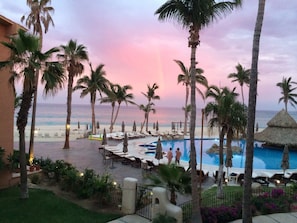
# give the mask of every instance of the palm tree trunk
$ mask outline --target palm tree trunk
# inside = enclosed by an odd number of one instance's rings
[[[223,128],[222,127],[220,131],[219,142],[219,164],[218,179],[217,194],[217,198],[222,199],[223,197],[223,167],[224,163],[223,158],[223,147],[224,137],[225,133]]]
[[[257,92],[258,70],[258,59],[259,55],[260,39],[263,21],[264,16],[265,4],[265,0],[259,0],[258,6],[258,10],[255,28],[254,33],[252,55],[252,59],[251,72],[249,94],[248,116],[247,133],[246,160],[245,165],[244,184],[243,207],[243,223],[252,223],[251,199],[252,195],[251,182],[252,184],[253,159],[254,151],[253,153],[254,145],[254,130],[255,120],[256,104]]]
[[[92,134],[96,134],[96,127],[95,112],[95,102],[93,99],[91,103],[92,117]]]
[[[192,200],[192,211],[191,222],[202,222],[200,207],[199,202],[200,204],[200,196],[197,185],[198,185],[198,177],[196,169],[197,163],[196,157],[195,138],[196,113],[196,99],[195,95],[196,91],[195,72],[196,68],[196,56],[195,58],[196,53],[196,49],[197,45],[192,45],[191,50],[191,66],[190,70],[191,80],[191,107],[190,128],[190,158],[191,174],[191,178]]]
[[[29,110],[31,106],[31,102],[32,94],[27,92],[23,92],[23,96],[20,109],[18,114],[17,121],[17,125],[19,133],[19,142],[20,162],[20,191],[20,198],[22,199],[26,199],[29,197],[27,181],[27,165],[25,143],[25,128],[27,124],[27,122]]]
[[[114,109],[115,105],[113,103],[112,105],[112,110],[110,124],[110,133],[112,133],[113,129],[113,123]]]
[[[36,116],[37,98],[37,93],[39,78],[39,71],[37,68],[36,74],[34,94],[32,110],[31,125],[30,134],[29,151],[29,159],[30,165],[31,165],[34,159],[34,140],[35,130]]]
[[[184,119],[185,117],[184,122],[184,136],[187,135],[187,128],[188,112],[187,108],[188,106],[188,102],[189,92],[189,88],[187,84],[186,88],[186,92],[185,107],[185,114],[183,115],[185,115]]]
[[[118,104],[118,105],[115,116],[112,123],[112,125],[113,127],[117,119],[120,107],[120,104]]]
[[[244,104],[244,99],[243,86],[241,86],[241,91],[243,106]]]
[[[146,119],[146,132],[148,132],[148,122],[149,116],[149,112],[147,112]]]
[[[65,134],[65,141],[63,149],[69,149],[70,147],[69,137],[70,135],[70,125],[71,113],[72,95],[73,80],[73,76],[71,75],[70,74],[68,84],[67,101],[67,115],[66,119]]]
[[[34,96],[32,109],[31,126],[30,134],[29,151],[29,161],[31,165],[34,159],[34,143],[35,129],[36,117],[37,99],[38,95],[37,94],[38,90],[39,78],[39,69],[37,69],[36,72],[35,87],[34,92]],[[39,31],[40,29],[39,36],[39,50],[41,51],[43,43],[43,36],[41,24],[39,22]]]

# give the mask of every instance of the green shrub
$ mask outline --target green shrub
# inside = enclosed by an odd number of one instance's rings
[[[111,202],[111,193],[117,193],[118,188],[113,184],[113,181],[110,175],[109,174],[105,174],[101,176],[98,176],[95,182],[94,187],[94,195],[98,200],[99,204],[104,205],[105,205]]]
[[[60,184],[59,184],[62,190],[71,191],[75,191],[76,183],[78,180],[80,176],[79,175],[79,171],[77,169],[73,168],[69,168],[64,174],[61,181],[60,180]]]
[[[75,192],[79,198],[89,198],[94,195],[95,191],[95,186],[98,175],[95,174],[94,170],[89,169],[85,169],[85,170],[82,176],[80,177],[79,178],[76,184],[76,187]]]
[[[41,179],[39,175],[40,174],[32,174],[34,175],[30,176],[31,182],[33,184],[40,184],[41,183]]]

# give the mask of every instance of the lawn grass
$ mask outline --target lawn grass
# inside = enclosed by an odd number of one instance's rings
[[[0,190],[0,223],[25,223],[29,222],[48,223],[104,223],[120,217],[120,215],[111,213],[99,213],[90,211],[83,208],[71,202],[56,196],[53,192],[39,189],[29,189],[29,199],[21,200],[19,195],[20,191],[18,187],[13,187],[8,189]]]
[[[217,187],[213,187],[209,189],[202,192],[202,206],[205,207],[213,207],[218,206],[216,207],[223,205],[230,206],[234,204],[242,201],[243,192],[243,188],[238,186],[224,186],[223,190],[224,194],[224,199],[219,199],[218,200],[216,190],[217,192]]]

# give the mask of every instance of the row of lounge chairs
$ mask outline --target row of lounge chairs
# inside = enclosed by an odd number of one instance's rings
[[[273,173],[261,172],[263,173],[253,174],[252,181],[261,185],[262,186],[267,186],[267,187],[271,184],[277,186],[285,186],[289,183],[293,182],[297,182],[297,172],[289,173],[288,172],[285,176],[284,173]],[[233,181],[233,183],[238,184],[242,186],[244,182],[244,173],[230,173],[229,178],[225,178],[226,174],[225,171],[223,175],[225,181]],[[215,182],[217,182],[217,176],[218,172],[217,170],[214,174]]]
[[[119,161],[125,165],[131,165],[132,167],[139,168],[150,171],[154,171],[158,169],[158,165],[156,165],[153,161],[149,160],[142,159],[138,157],[129,155],[119,151],[115,150],[106,150],[102,148],[104,152],[102,153],[104,162],[112,161]],[[268,186],[272,184],[276,186],[285,186],[291,182],[297,182],[297,172],[287,173],[288,174],[278,173],[273,173],[273,174],[266,172],[261,172],[263,173],[253,174],[252,181],[261,185],[262,186]],[[244,182],[244,173],[231,173],[228,177],[225,171],[223,173],[223,182],[226,183],[231,181],[234,183],[242,186]],[[201,182],[204,182],[209,176],[209,171],[197,170],[197,174],[200,182],[200,176],[201,178]],[[217,170],[213,172],[214,183],[217,183],[218,179],[218,172]],[[166,165],[164,164],[158,164],[161,165]],[[185,169],[181,167],[183,170]]]

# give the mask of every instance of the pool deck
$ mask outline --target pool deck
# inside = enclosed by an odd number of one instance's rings
[[[127,154],[127,156],[135,156],[140,158],[143,160],[150,160],[154,162],[156,164],[160,163],[165,164],[167,164],[167,159],[165,154],[163,157],[164,158],[159,161],[158,160],[153,157],[155,156],[145,154],[146,151],[148,151],[147,148],[139,146],[139,145],[144,144],[149,144],[157,141],[158,137],[147,137],[143,138],[130,140],[128,142],[128,146],[129,150]],[[264,177],[269,178],[273,176],[273,175],[277,173],[282,174],[284,170],[278,169],[254,169],[253,172],[253,177]],[[204,164],[202,162],[202,170],[211,173],[211,174],[217,170],[218,170],[218,166],[214,165]],[[226,173],[235,173],[237,174],[244,173],[244,168],[234,168],[234,167],[227,169],[224,165],[224,171],[226,171]],[[123,146],[122,142],[117,145],[111,146],[107,146],[106,149],[112,149],[120,151],[122,151]],[[186,169],[188,169],[189,165],[189,163],[185,161],[181,160],[180,165],[184,167]],[[297,172],[297,169],[289,169],[285,172],[290,173]],[[200,164],[198,159],[197,162],[197,169],[200,169]]]

